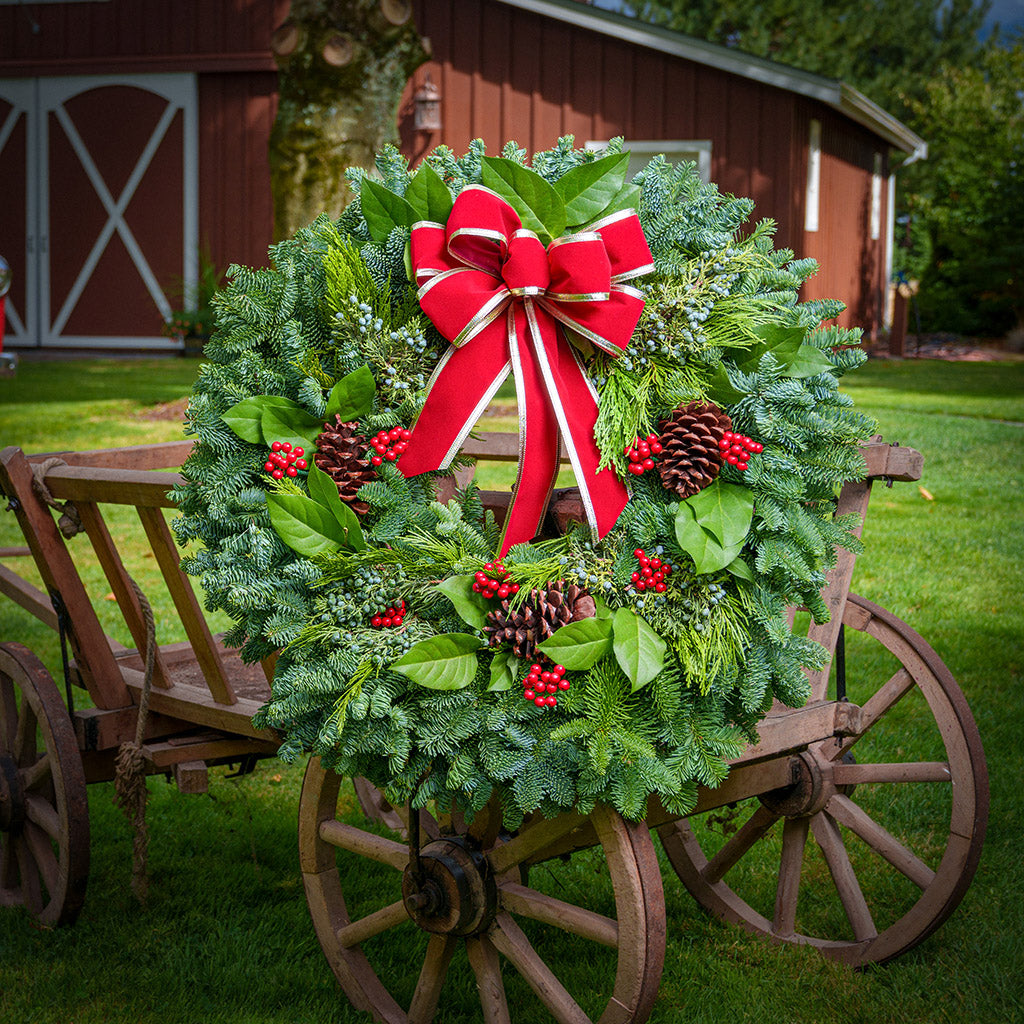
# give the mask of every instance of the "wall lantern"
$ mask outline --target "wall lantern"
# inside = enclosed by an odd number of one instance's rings
[[[428,73],[423,85],[414,93],[414,127],[416,131],[431,132],[440,131],[442,127],[441,112],[441,94]]]

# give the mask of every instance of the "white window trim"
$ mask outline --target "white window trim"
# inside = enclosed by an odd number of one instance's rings
[[[883,161],[881,153],[876,152],[874,155],[873,170],[871,182],[870,235],[872,240],[879,240],[881,233],[882,172]]]
[[[821,153],[821,121],[817,119],[811,119],[809,125],[808,153],[807,166],[807,181],[805,197],[805,216],[804,231],[809,232],[817,232],[819,228]]]
[[[689,160],[696,156],[698,174],[705,183],[711,181],[711,164],[712,144],[711,140],[689,140],[663,139],[661,140],[626,140],[623,144],[623,150],[630,152],[633,156],[644,158],[645,163],[656,155],[663,154],[671,161],[683,157]],[[608,140],[590,140],[585,143],[585,149],[598,152],[608,146]]]

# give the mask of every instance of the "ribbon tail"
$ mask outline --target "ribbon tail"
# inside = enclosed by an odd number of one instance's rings
[[[550,316],[540,312],[531,301],[524,304],[537,365],[580,490],[587,519],[596,536],[603,537],[614,525],[629,500],[628,490],[611,468],[598,469],[602,455],[593,437],[598,413],[597,403],[584,371],[572,348]]]
[[[506,320],[507,340],[519,404],[520,457],[517,478],[506,516],[499,556],[503,557],[513,545],[531,541],[539,531],[559,468],[558,424],[547,398],[543,379],[528,336],[526,322],[521,312],[517,317],[515,306],[510,306]]]
[[[471,346],[460,348],[450,347],[440,361],[428,386],[426,400],[412,428],[412,436],[397,466],[407,478],[426,472],[447,468],[458,453],[473,427],[511,370],[503,326],[498,322],[481,332]]]

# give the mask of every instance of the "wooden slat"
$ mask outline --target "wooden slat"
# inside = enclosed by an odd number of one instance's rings
[[[184,743],[170,741],[147,743],[143,745],[143,753],[155,766],[162,768],[188,761],[210,761],[220,759],[241,757],[251,754],[275,755],[279,747],[278,743],[235,737],[221,737],[216,739],[199,740],[193,743]]]
[[[350,923],[337,931],[337,938],[341,948],[351,948],[408,920],[408,913],[405,906],[404,900],[400,899],[367,916]]]
[[[77,666],[94,702],[101,707],[123,707],[132,702],[101,626],[88,597],[76,566],[49,510],[38,498],[32,488],[32,469],[19,448],[9,447],[0,452],[0,487],[9,497],[18,500],[15,513],[45,586],[60,593],[70,618],[69,638]]]
[[[842,840],[838,824],[826,813],[814,815],[811,820],[811,828],[824,856],[846,914],[858,942],[873,938],[878,934],[869,909]]]
[[[837,563],[827,576],[827,582],[820,595],[829,610],[830,618],[826,623],[812,623],[808,631],[808,638],[821,644],[829,654],[827,662],[820,670],[807,672],[811,687],[811,700],[823,700],[826,695],[833,656],[842,622],[856,561],[856,555],[841,547],[837,552]],[[867,511],[871,490],[871,483],[870,479],[845,484],[840,494],[836,512],[837,516],[853,513],[859,517],[859,525],[850,533],[859,538]],[[889,451],[888,446],[883,446],[885,451]]]
[[[47,482],[53,495],[60,500],[66,500],[128,505],[150,508],[177,508],[175,504],[168,496],[169,489],[185,481],[179,473],[72,466],[56,467],[47,476]]]
[[[113,709],[88,708],[75,710],[73,722],[79,747],[82,751],[100,751],[114,749],[127,740],[134,740],[138,711],[136,704],[125,708]],[[168,717],[151,711],[147,718],[144,739],[152,739],[193,728],[193,722]]]
[[[97,506],[90,502],[79,502],[76,506],[84,526],[131,635],[141,655],[145,660],[146,644],[146,629],[142,608],[122,561],[101,513]],[[162,655],[157,647],[154,661],[153,684],[164,689],[170,688],[172,682]]]
[[[55,632],[58,628],[58,620],[47,595],[32,584],[7,567],[0,564],[0,594],[9,598],[21,607],[29,612]]]
[[[211,693],[220,704],[234,704],[237,698],[227,678],[219,652],[189,580],[180,570],[177,550],[162,512],[157,508],[141,507],[137,510],[179,615]]]
[[[149,470],[175,468],[181,465],[191,452],[194,441],[176,441],[172,442],[93,450],[37,453],[28,456],[29,462],[40,462],[52,457],[59,457],[70,466],[86,466],[116,469]]]
[[[423,965],[408,1012],[408,1024],[431,1024],[437,1009],[443,983],[453,956],[459,944],[457,937],[449,935],[432,934],[429,940]],[[467,940],[467,947],[475,940]]]
[[[280,742],[279,736],[272,730],[261,730],[252,725],[251,718],[262,707],[263,701],[240,698],[233,704],[225,704],[216,700],[206,688],[187,686],[180,683],[169,690],[152,689],[150,699],[150,707],[152,711],[185,721],[192,725],[202,725],[245,736],[251,736],[273,742]],[[122,677],[129,690],[137,699],[142,690],[144,675],[142,671],[121,666]]]

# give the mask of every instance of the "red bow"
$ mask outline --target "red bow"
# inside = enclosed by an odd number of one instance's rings
[[[520,461],[517,481],[505,524],[501,553],[536,536],[558,471],[560,434],[578,483],[589,523],[598,537],[610,531],[629,498],[627,490],[611,468],[598,471],[601,455],[593,436],[598,404],[578,354],[565,335],[575,335],[616,356],[628,343],[645,304],[640,292],[622,282],[653,270],[650,251],[635,213],[623,210],[581,232],[556,239],[546,249],[505,200],[483,186],[471,185],[459,193],[446,225],[422,221],[412,228],[411,255],[422,310],[452,344],[439,363],[428,386],[428,395],[399,466],[406,477],[448,466],[507,375],[513,371],[520,403]]]

